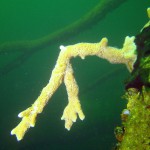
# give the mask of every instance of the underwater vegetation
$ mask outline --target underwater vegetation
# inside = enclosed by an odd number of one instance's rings
[[[144,150],[149,150],[150,148],[150,27],[149,22],[148,22],[139,34],[135,37],[135,41],[137,52],[137,59],[134,65],[134,68],[128,81],[126,84],[126,92],[124,96],[123,96],[127,101],[127,108],[123,111],[121,115],[122,121],[122,126],[120,127],[116,127],[115,132],[116,137],[118,140],[118,148],[116,149],[123,150],[137,150],[135,149]],[[150,18],[150,10],[148,7],[148,15]]]

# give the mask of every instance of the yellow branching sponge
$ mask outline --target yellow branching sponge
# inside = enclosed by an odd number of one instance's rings
[[[103,38],[99,43],[81,43],[73,45],[67,46],[60,46],[61,51],[60,52],[58,59],[54,68],[52,72],[51,77],[48,84],[43,89],[40,95],[37,99],[32,105],[32,106],[21,112],[18,116],[18,117],[22,118],[22,120],[18,125],[18,126],[11,131],[11,135],[16,135],[18,141],[22,139],[24,135],[28,128],[33,127],[34,127],[36,120],[37,114],[41,113],[42,112],[44,107],[47,103],[48,101],[60,85],[63,81],[65,85],[67,90],[68,96],[68,105],[67,105],[61,118],[63,120],[65,120],[65,128],[69,130],[74,122],[77,120],[77,114],[82,121],[85,117],[82,111],[80,102],[78,96],[78,90],[79,92],[78,86],[75,79],[73,75],[73,69],[70,63],[70,59],[73,57],[79,56],[83,59],[87,56],[91,55],[95,55],[101,58],[107,59],[109,62],[114,63],[122,63],[126,65],[130,72],[133,68],[133,65],[136,59],[136,55],[135,53],[136,47],[134,43],[134,37],[126,37],[125,40],[124,44],[122,49],[114,48],[115,47],[110,47],[107,45],[108,41],[107,38]]]

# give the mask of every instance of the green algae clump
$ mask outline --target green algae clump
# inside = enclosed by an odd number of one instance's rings
[[[123,122],[123,127],[124,125],[125,133],[122,142],[121,142],[119,150],[150,150],[150,88],[147,88],[143,87],[142,89],[142,93],[133,88],[128,89],[124,97],[128,100],[127,108],[130,112],[130,114],[128,117],[127,121]]]

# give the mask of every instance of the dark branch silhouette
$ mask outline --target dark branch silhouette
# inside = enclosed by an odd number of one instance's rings
[[[102,0],[89,12],[79,19],[71,24],[59,30],[44,37],[34,40],[26,41],[22,41],[6,42],[0,45],[0,54],[6,53],[17,52],[21,52],[20,56],[19,56],[15,59],[0,69],[0,76],[5,75],[11,71],[15,69],[21,65],[26,61],[36,52],[50,46],[50,45],[54,44],[59,41],[60,42],[66,41],[68,39],[86,30],[97,23],[101,20],[110,12],[119,6],[124,2],[128,0]]]

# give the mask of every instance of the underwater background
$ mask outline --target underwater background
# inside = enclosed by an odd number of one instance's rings
[[[53,96],[44,110],[37,118],[35,127],[30,129],[25,135],[24,139],[18,142],[15,136],[10,135],[11,130],[22,120],[16,116],[31,105],[39,95],[42,89],[48,82],[53,68],[55,64],[60,50],[59,45],[69,45],[81,42],[98,42],[104,37],[108,38],[110,46],[122,47],[125,36],[133,36],[139,33],[144,24],[148,21],[146,10],[149,5],[149,1],[145,0],[128,0],[109,13],[109,11],[106,16],[96,24],[80,33],[75,35],[68,39],[63,41],[63,43],[58,41],[48,47],[39,50],[31,56],[23,63],[17,67],[6,71],[4,70],[8,63],[11,62],[19,56],[22,53],[18,51],[0,53],[0,139],[0,150],[58,150],[62,149],[69,150],[109,150],[113,148],[116,142],[114,134],[114,129],[116,126],[121,124],[120,118],[120,114],[126,105],[126,101],[121,98],[124,93],[124,84],[130,74],[124,65],[115,65],[110,63],[95,56],[86,57],[84,61],[77,57],[71,60],[73,67],[75,77],[79,86],[80,92],[79,97],[85,117],[84,122],[78,119],[69,132],[64,127],[64,122],[60,119],[67,102],[67,93],[64,85],[61,85],[60,87]],[[32,0],[0,0],[0,44],[11,41],[31,40],[40,38],[46,35],[54,32],[74,22],[88,12],[99,3],[99,0]]]

